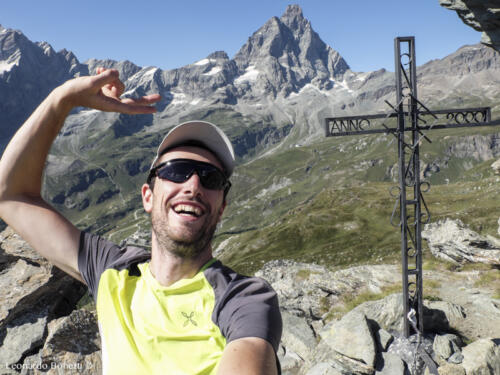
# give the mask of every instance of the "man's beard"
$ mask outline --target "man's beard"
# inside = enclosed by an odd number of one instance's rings
[[[154,210],[151,215],[152,228],[161,251],[167,251],[179,257],[187,259],[194,259],[209,247],[216,229],[217,227],[217,221],[212,218],[206,221],[199,231],[189,238],[175,238],[169,230],[168,222],[161,213],[156,214]]]

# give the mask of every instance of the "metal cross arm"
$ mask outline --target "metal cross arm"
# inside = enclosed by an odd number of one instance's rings
[[[440,110],[430,110],[426,108],[424,111],[419,110],[415,112],[420,122],[424,123],[424,125],[418,124],[417,129],[421,131],[425,130],[466,127],[493,126],[500,125],[500,120],[491,121],[491,111],[490,107],[481,107],[477,108],[448,109]],[[338,117],[325,118],[325,136],[328,137],[384,133],[397,133],[398,127],[389,127],[383,122],[372,120],[385,120],[398,117],[398,112],[393,111],[386,114],[380,114]],[[410,131],[414,129],[410,126],[406,126],[403,131]],[[429,125],[430,120],[425,119],[430,116],[432,117],[433,123]],[[408,116],[411,114],[407,111],[403,111],[403,115]]]

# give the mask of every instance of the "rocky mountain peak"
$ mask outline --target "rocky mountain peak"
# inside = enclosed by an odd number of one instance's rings
[[[281,18],[273,17],[252,35],[236,55],[234,59],[239,69],[241,76],[250,72],[258,72],[260,78],[254,85],[257,94],[268,93],[286,96],[293,92],[297,92],[310,82],[320,89],[332,87],[332,78],[341,76],[350,68],[340,54],[324,43],[319,36],[312,28],[310,22],[304,16],[301,8],[297,5],[289,5]]]
[[[80,63],[72,52],[65,50],[56,53],[48,42],[33,43],[19,30],[7,29],[2,27],[0,31],[0,75],[3,100],[0,104],[0,113],[2,113],[2,124],[0,128],[0,151],[4,148],[6,142],[18,127],[54,87],[75,76],[88,74],[88,69]]]
[[[88,67],[90,74],[95,74],[97,67],[102,67],[106,68],[117,69],[119,72],[121,79],[125,81],[130,77],[137,73],[142,68],[127,60],[120,61],[116,61],[111,59],[88,59],[85,63]]]
[[[293,30],[295,35],[301,35],[306,29],[311,27],[310,23],[303,15],[302,8],[298,5],[289,5],[279,20],[291,30]]]
[[[229,60],[229,58],[226,52],[224,51],[216,51],[207,56],[207,59],[218,59]]]

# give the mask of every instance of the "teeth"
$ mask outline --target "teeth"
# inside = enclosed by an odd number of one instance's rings
[[[185,213],[194,214],[195,216],[199,216],[202,214],[202,210],[199,208],[198,207],[189,205],[180,204],[176,206],[175,205],[174,211],[177,213]]]

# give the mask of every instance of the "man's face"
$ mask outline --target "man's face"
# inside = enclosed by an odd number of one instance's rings
[[[146,211],[151,214],[153,234],[153,243],[155,240],[160,249],[169,251],[179,256],[187,258],[193,258],[209,248],[217,224],[225,208],[224,194],[222,190],[212,190],[202,187],[198,174],[194,173],[188,180],[182,183],[177,183],[156,177],[153,191],[145,184],[142,189],[143,203]],[[201,148],[189,146],[182,146],[169,151],[161,157],[157,164],[174,159],[190,159],[210,163],[221,169],[223,169],[217,158],[210,152]]]

